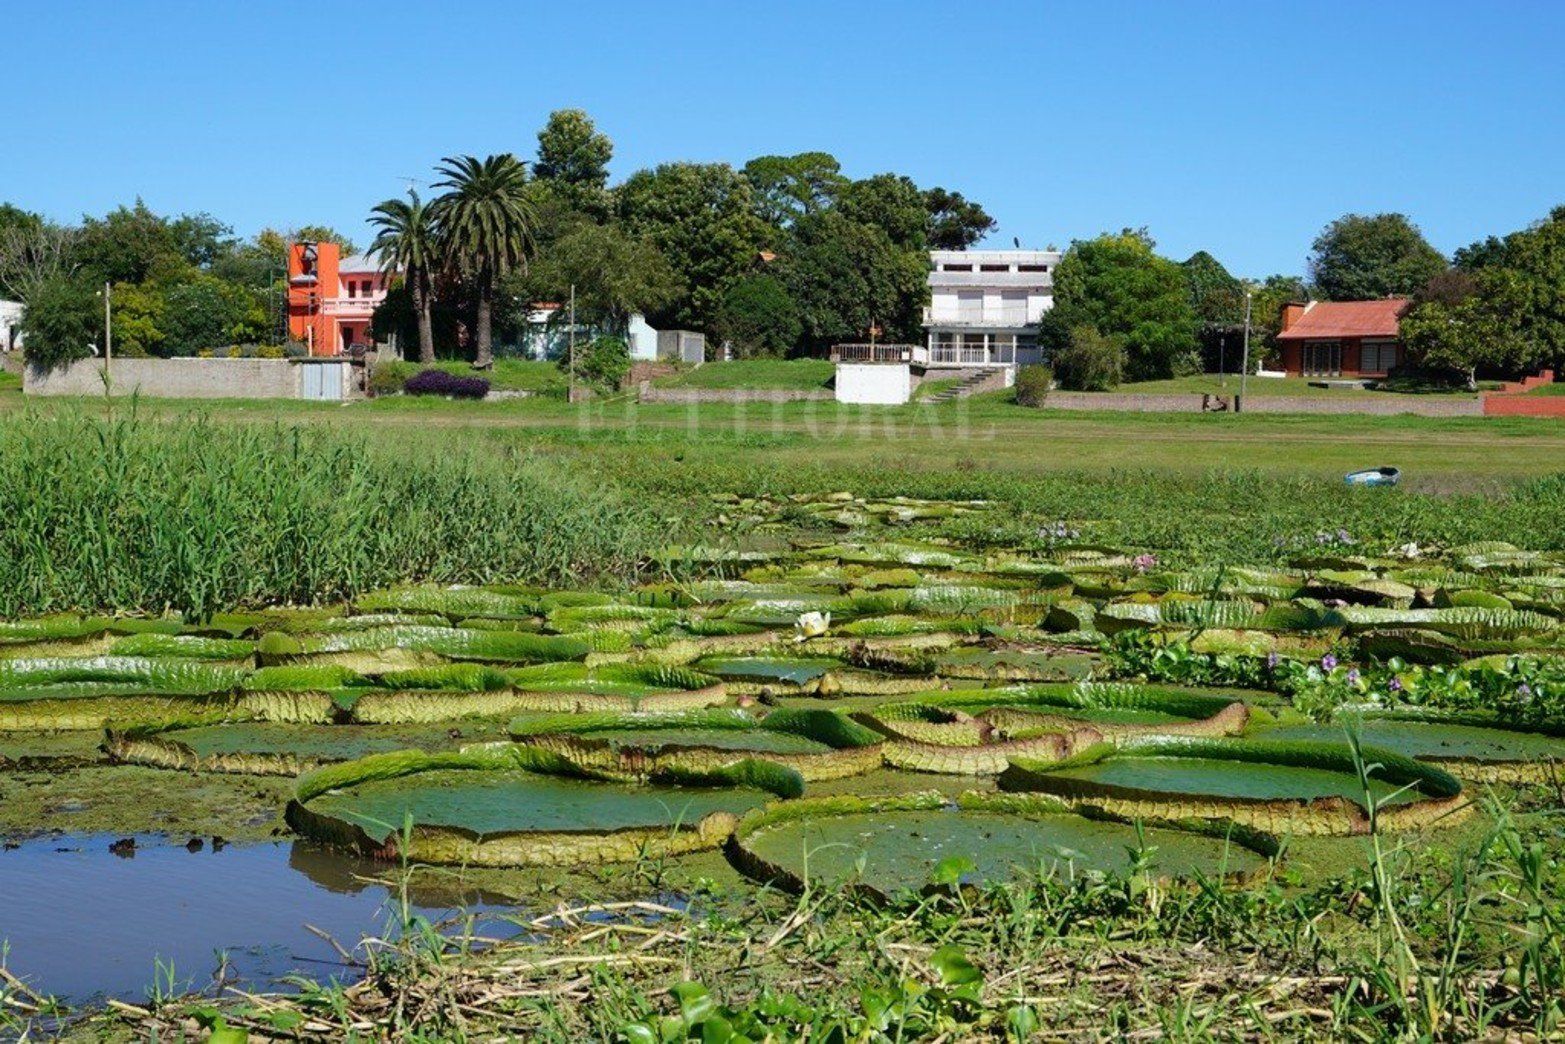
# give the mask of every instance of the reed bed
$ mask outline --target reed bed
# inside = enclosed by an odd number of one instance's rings
[[[565,464],[530,457],[521,447],[469,446],[449,432],[441,439],[218,423],[200,417],[153,423],[130,412],[115,417],[72,412],[10,418],[0,437],[0,617],[84,610],[178,611],[197,620],[236,606],[333,601],[400,581],[535,583],[556,586],[623,583],[632,576],[660,535],[650,513],[605,484],[567,472]]]

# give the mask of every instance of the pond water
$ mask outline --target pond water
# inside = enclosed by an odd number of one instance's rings
[[[396,911],[387,885],[362,878],[385,868],[304,842],[228,845],[215,850],[208,839],[197,852],[158,837],[140,837],[132,855],[110,852],[113,835],[40,838],[0,852],[0,942],[7,946],[6,967],[38,991],[80,1004],[111,997],[141,1001],[157,978],[156,962],[171,963],[179,986],[198,990],[212,985],[218,951],[227,950],[231,974],[242,986],[278,988],[280,977],[299,974],[320,981],[357,978],[356,969],[344,963],[330,944],[305,928],[314,925],[351,951],[363,937],[383,935]],[[418,913],[434,921],[456,917],[458,903],[475,916],[475,934],[493,937],[517,933],[492,896],[446,888],[437,895],[413,895]]]

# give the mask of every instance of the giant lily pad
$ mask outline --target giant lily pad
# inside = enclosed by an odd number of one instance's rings
[[[376,755],[302,775],[287,811],[288,824],[303,835],[353,848],[374,857],[480,866],[524,866],[626,861],[646,855],[673,855],[717,846],[730,834],[739,813],[759,806],[775,793],[795,797],[803,787],[798,775],[779,766],[746,760],[711,773],[668,773],[655,785],[635,786],[586,780],[578,767],[552,753],[515,744],[494,744],[442,755],[410,752]]]
[[[1153,819],[1226,819],[1274,833],[1348,834],[1369,832],[1372,824],[1366,797],[1350,749],[1344,744],[1275,741],[1154,738],[1127,741],[1118,747],[1104,744],[1054,762],[1017,759],[999,781],[1005,789],[1053,794],[1079,805],[1103,808],[1119,816]],[[1377,817],[1381,829],[1407,829],[1431,824],[1467,807],[1460,783],[1448,773],[1393,752],[1366,746],[1362,757],[1373,766],[1368,793],[1380,807]]]

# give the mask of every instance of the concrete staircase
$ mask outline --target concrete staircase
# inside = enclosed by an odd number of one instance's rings
[[[993,390],[1004,386],[1004,372],[1000,370],[979,370],[968,374],[957,384],[921,401],[926,404],[937,405],[969,396],[979,391]]]

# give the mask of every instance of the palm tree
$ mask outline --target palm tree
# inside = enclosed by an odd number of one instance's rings
[[[369,250],[377,254],[383,271],[387,273],[403,272],[418,322],[419,362],[430,366],[435,360],[431,313],[433,294],[433,273],[439,263],[439,246],[431,207],[424,204],[416,192],[409,189],[409,200],[389,199],[374,207],[369,221],[378,231]]]
[[[509,152],[480,159],[470,156],[443,158],[436,171],[444,177],[435,186],[449,190],[432,203],[445,258],[474,286],[477,296],[477,348],[475,368],[487,369],[493,366],[491,322],[495,284],[512,269],[524,267],[531,247],[536,214],[525,190],[526,176],[524,164]]]

